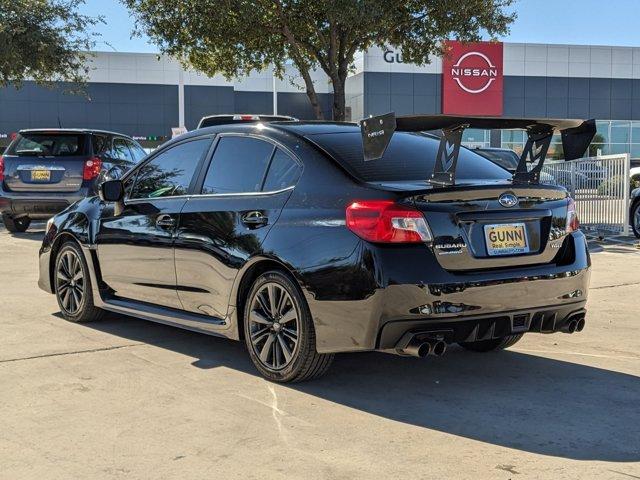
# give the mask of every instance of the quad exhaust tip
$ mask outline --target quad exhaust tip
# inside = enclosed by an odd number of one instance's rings
[[[431,355],[440,357],[446,352],[447,344],[441,340],[434,340],[420,341],[414,338],[408,343],[407,347],[397,349],[397,354],[413,356],[423,358]]]
[[[569,319],[563,326],[561,329],[562,332],[571,334],[576,332],[580,332],[584,329],[585,325],[585,320],[583,316],[577,316],[577,317]]]

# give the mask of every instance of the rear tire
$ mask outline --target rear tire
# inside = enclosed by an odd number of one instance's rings
[[[640,199],[634,203],[631,209],[630,217],[631,219],[631,225],[634,235],[638,238],[640,238]]]
[[[459,342],[459,345],[468,350],[478,352],[486,352],[505,349],[512,346],[520,340],[525,335],[522,333],[505,336],[501,338],[472,342]]]
[[[28,228],[31,222],[31,218],[25,217],[15,218],[10,215],[2,213],[2,220],[8,232],[13,233],[21,233],[25,232]]]
[[[258,371],[268,380],[283,383],[304,381],[319,377],[326,373],[334,358],[334,354],[319,354],[316,350],[315,330],[308,306],[297,285],[283,272],[273,270],[260,275],[254,282],[245,300],[244,307],[244,335],[245,343],[251,359]]]
[[[56,256],[54,275],[55,294],[63,317],[67,320],[73,322],[86,322],[98,320],[103,317],[105,312],[94,305],[91,281],[87,264],[80,246],[74,242],[69,241],[63,244]]]

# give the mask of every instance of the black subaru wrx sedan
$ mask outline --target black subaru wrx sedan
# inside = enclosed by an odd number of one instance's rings
[[[594,133],[593,122],[432,116],[397,117],[389,114],[356,124],[321,122],[280,122],[224,125],[193,131],[170,141],[121,178],[101,184],[100,197],[83,199],[50,220],[40,253],[40,288],[56,295],[63,316],[70,321],[96,320],[107,310],[244,342],[255,367],[269,380],[284,382],[307,380],[325,374],[336,352],[379,351],[412,356],[442,355],[449,344],[457,343],[470,350],[482,352],[510,347],[527,332],[573,332],[583,329],[590,260],[584,235],[579,231],[574,203],[563,188],[537,183],[552,133],[561,131],[567,158],[581,156]],[[523,128],[530,136],[517,171],[512,174],[460,145],[462,130],[469,128]],[[441,137],[422,132],[441,128]]]

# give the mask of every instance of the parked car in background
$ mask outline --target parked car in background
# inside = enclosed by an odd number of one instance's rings
[[[632,191],[630,196],[631,200],[630,215],[630,221],[633,232],[637,238],[640,238],[640,188],[637,188]]]
[[[503,148],[484,147],[472,150],[513,174],[516,171],[520,158],[518,154],[512,150]],[[540,173],[540,182],[546,184],[555,184],[555,180],[553,176],[544,171]]]
[[[630,170],[630,177],[632,184],[634,188],[640,188],[640,167],[632,167]]]
[[[244,114],[220,114],[216,115],[213,115],[202,117],[196,129],[221,125],[236,123],[248,123],[280,121],[294,121],[298,120],[294,117],[283,115]]]
[[[38,129],[20,131],[0,158],[0,210],[5,227],[10,232],[25,232],[32,219],[42,219],[51,217],[79,199],[96,194],[98,184],[105,180],[118,178],[147,155],[142,147],[128,136],[106,131],[75,129]]]

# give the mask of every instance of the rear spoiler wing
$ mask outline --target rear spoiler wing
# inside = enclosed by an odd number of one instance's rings
[[[554,132],[560,132],[562,141],[565,160],[572,160],[582,157],[592,140],[596,132],[595,120],[502,118],[498,117],[474,117],[443,115],[417,115],[396,117],[394,112],[369,118],[360,121],[363,144],[364,161],[369,161],[382,158],[395,131],[416,132],[439,130],[443,132],[433,172],[429,182],[440,185],[454,185],[457,162],[463,133],[466,128],[485,129],[518,129],[527,131],[528,138],[513,178],[514,183],[534,184],[539,182],[540,174]],[[528,168],[527,163],[537,162],[532,168]]]

